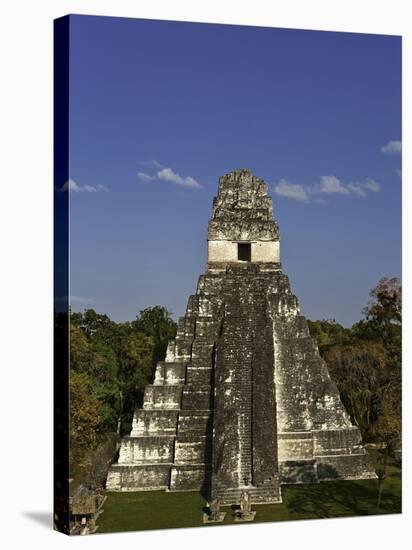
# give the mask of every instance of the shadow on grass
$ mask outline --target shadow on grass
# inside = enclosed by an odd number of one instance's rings
[[[377,507],[378,488],[377,481],[371,480],[368,484],[356,481],[334,482],[323,482],[319,485],[308,485],[302,490],[297,491],[294,487],[288,487],[285,492],[287,496],[286,503],[291,515],[321,518],[327,518],[343,516],[397,513],[401,512],[401,497],[390,492],[384,492],[381,505]]]
[[[266,522],[311,519],[347,517],[383,514],[401,513],[401,472],[395,465],[389,464],[382,495],[381,506],[377,507],[378,491],[378,482],[374,479],[351,481],[325,481],[318,484],[282,485],[282,494],[283,502],[278,504],[255,505],[256,515],[255,523]],[[159,491],[152,492],[108,493],[108,498],[104,506],[105,511],[98,520],[99,533],[138,530],[187,527],[198,527],[203,525],[203,512],[207,513],[210,511],[202,494],[196,491],[179,493]],[[234,524],[234,512],[239,505],[223,506],[227,513],[223,523],[218,525]]]

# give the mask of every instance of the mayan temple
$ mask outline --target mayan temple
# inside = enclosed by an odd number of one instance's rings
[[[312,483],[333,479],[361,479],[375,477],[357,427],[352,424],[315,342],[310,336],[306,320],[300,313],[297,299],[291,290],[288,278],[282,271],[280,260],[280,240],[278,224],[272,217],[272,201],[267,192],[267,184],[247,170],[236,170],[220,178],[218,192],[213,202],[213,213],[208,228],[208,255],[206,272],[200,276],[196,293],[189,298],[185,316],[179,320],[176,339],[169,344],[165,361],[158,364],[153,384],[146,387],[143,408],[136,410],[130,435],[122,440],[118,462],[111,467],[107,481],[108,491],[144,491],[158,489],[174,491],[201,490],[207,499],[218,498],[222,504],[237,504],[242,492],[247,491],[253,503],[275,503],[281,501],[281,484]]]

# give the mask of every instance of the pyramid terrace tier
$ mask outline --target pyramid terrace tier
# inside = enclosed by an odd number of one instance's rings
[[[169,463],[173,462],[175,436],[171,435],[164,435],[162,436],[156,435],[154,436],[148,436],[124,437],[121,444],[118,462],[119,465],[143,464]]]
[[[118,463],[120,465],[137,465],[166,463],[185,464],[201,464],[206,463],[210,464],[211,460],[211,434],[191,432],[187,432],[184,434],[180,434],[176,437],[171,435],[164,436],[127,436],[123,438],[120,449]]]
[[[197,410],[210,410],[211,404],[211,385],[185,384],[187,385],[152,385],[146,386],[144,397],[143,410],[178,410],[182,409]]]
[[[150,385],[145,388],[143,407],[144,410],[179,410],[181,406],[183,389],[183,385]]]
[[[278,450],[280,478],[282,483],[316,483],[320,481],[339,479],[369,479],[377,478],[368,455],[362,444],[361,436],[359,430],[356,426],[341,429],[327,429],[302,432],[284,432],[278,433]]]
[[[163,409],[159,410],[153,410],[137,409],[134,414],[130,437],[145,436],[161,436],[176,435],[177,429],[179,410],[167,410]]]
[[[155,373],[155,377],[153,385],[181,385],[185,383],[186,379],[186,364],[177,362],[175,363],[158,362]]]
[[[155,464],[135,465],[115,464],[111,466],[106,483],[106,491],[146,491],[166,489],[169,487],[170,479],[170,473],[172,464]]]
[[[147,436],[165,436],[176,435],[178,431],[180,435],[185,435],[193,433],[201,435],[205,435],[210,428],[211,418],[211,410],[157,410],[137,409],[134,414],[130,437]]]

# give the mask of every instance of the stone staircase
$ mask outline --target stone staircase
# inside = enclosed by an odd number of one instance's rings
[[[238,427],[239,449],[239,461],[240,465],[239,472],[239,477],[242,484],[249,486],[252,482],[252,450],[251,427],[251,422],[250,415],[244,412],[241,412],[238,417]]]
[[[264,276],[260,276],[257,266],[245,265],[228,268],[222,292],[225,310],[221,335],[217,343],[216,381],[215,386],[217,390],[215,434],[216,447],[214,451],[212,483],[212,496],[218,497],[223,505],[239,503],[242,492],[246,491],[250,493],[252,503],[273,503],[281,501],[279,478],[277,471],[276,437],[274,419],[275,409],[270,413],[270,405],[259,401],[259,396],[267,391],[271,399],[275,394],[273,368],[273,353],[264,354],[256,348],[270,346],[271,332],[267,332],[268,320],[266,316],[265,290],[267,283]],[[269,406],[268,414],[272,421],[257,430],[254,419],[262,406]],[[267,370],[265,383],[267,387],[261,390],[262,380],[261,372],[263,368]],[[267,445],[271,451],[269,458],[261,448]],[[257,383],[259,394],[255,393]]]
[[[282,501],[279,480],[271,479],[273,480],[268,480],[258,487],[251,485],[247,486],[247,485],[234,488],[225,488],[221,487],[217,488],[214,494],[220,501],[223,506],[228,505],[236,504],[240,502],[241,495],[245,490],[250,494],[252,503],[255,504],[264,504],[281,503]]]

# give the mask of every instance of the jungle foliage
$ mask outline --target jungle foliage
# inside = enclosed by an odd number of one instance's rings
[[[107,435],[115,433],[120,436],[130,432],[134,408],[142,403],[144,387],[152,382],[157,361],[164,357],[168,341],[176,335],[176,325],[166,308],[158,305],[141,311],[134,321],[122,323],[113,322],[107,315],[98,313],[92,309],[88,309],[83,312],[71,312],[70,317],[70,456],[71,467],[75,470],[82,466],[86,466],[90,459],[90,451],[106,442]]]
[[[384,443],[389,452],[398,447],[401,441],[401,373],[402,291],[399,278],[382,278],[371,292],[369,301],[363,311],[365,317],[349,329],[342,326],[333,320],[309,321],[310,334],[318,341],[320,353],[325,360],[332,378],[337,384],[342,400],[353,421],[358,425],[365,441]]]

